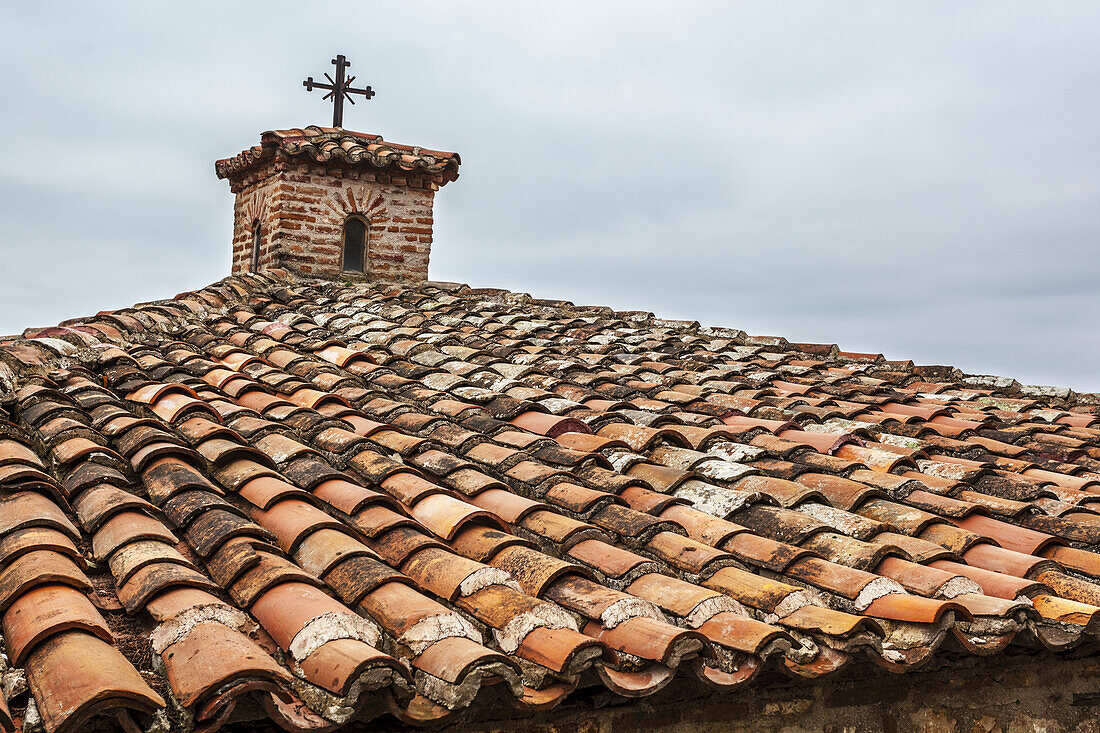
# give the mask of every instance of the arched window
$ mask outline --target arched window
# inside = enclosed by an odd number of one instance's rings
[[[252,243],[251,266],[250,271],[255,272],[259,270],[261,235],[261,231],[260,222],[257,218],[253,223],[252,230]]]
[[[343,271],[365,273],[367,233],[367,223],[359,217],[352,216],[347,219],[344,226],[343,251]]]

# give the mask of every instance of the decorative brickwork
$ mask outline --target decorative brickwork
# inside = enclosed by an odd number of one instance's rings
[[[458,155],[389,144],[374,136],[320,128],[264,133],[264,144],[217,164],[218,176],[228,178],[235,197],[232,273],[280,266],[313,277],[341,277],[414,282],[427,281],[432,238],[434,192],[457,175]],[[345,259],[345,226],[354,218],[366,224],[362,271],[355,267],[355,253]]]

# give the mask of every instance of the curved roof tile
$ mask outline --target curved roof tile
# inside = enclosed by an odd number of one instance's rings
[[[216,161],[215,170],[219,178],[230,178],[256,167],[280,154],[292,158],[303,158],[319,164],[335,163],[355,167],[381,169],[430,175],[442,184],[456,180],[461,161],[459,154],[387,142],[379,135],[351,131],[340,128],[309,127],[262,132],[260,144],[245,150],[233,157]]]

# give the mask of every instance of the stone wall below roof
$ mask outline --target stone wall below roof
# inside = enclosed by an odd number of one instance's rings
[[[850,669],[842,676],[810,681],[785,678],[774,672],[763,672],[774,677],[734,693],[717,694],[686,678],[678,678],[659,694],[628,704],[603,690],[582,703],[582,694],[547,715],[521,721],[526,733],[587,733],[640,730],[685,733],[700,731],[772,732],[817,731],[856,733],[919,731],[941,731],[999,733],[1042,731],[1049,733],[1100,731],[1100,652],[1092,646],[1079,658],[1056,657],[1024,650],[998,656],[995,664],[983,657],[945,658],[902,676],[867,665],[860,670]],[[485,717],[462,725],[462,732],[515,730],[517,719]]]
[[[259,269],[282,267],[307,276],[330,278],[364,276],[371,280],[421,282],[427,280],[433,228],[433,203],[437,182],[417,176],[331,167],[278,158],[233,182],[236,192],[232,257],[232,274],[251,271],[253,262],[253,228],[256,221],[260,224]],[[354,215],[370,223],[365,274],[342,271],[343,226]]]

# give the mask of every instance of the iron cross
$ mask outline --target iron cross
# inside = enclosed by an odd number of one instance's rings
[[[352,76],[345,79],[345,69],[351,65],[343,54],[338,56],[330,62],[336,66],[336,76],[335,81],[326,71],[325,76],[330,83],[315,82],[312,76],[308,77],[303,83],[308,92],[316,88],[330,91],[323,98],[324,100],[333,99],[333,127],[338,128],[342,127],[343,103],[345,98],[354,105],[355,103],[350,94],[361,94],[368,100],[372,98],[375,93],[370,86],[361,89],[350,87],[356,77]]]

